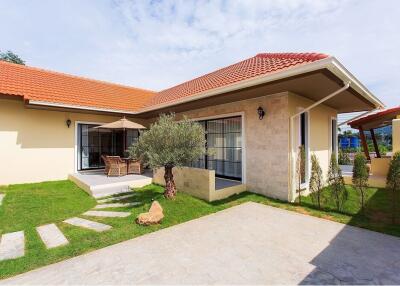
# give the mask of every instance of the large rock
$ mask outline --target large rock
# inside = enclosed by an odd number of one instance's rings
[[[137,218],[137,223],[142,225],[146,225],[157,224],[162,220],[164,216],[163,213],[163,209],[159,203],[158,201],[154,201],[151,206],[148,213],[141,213]]]

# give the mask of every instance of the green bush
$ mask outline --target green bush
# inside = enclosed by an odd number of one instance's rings
[[[320,210],[321,209],[321,205],[322,193],[324,183],[323,181],[322,170],[319,163],[318,159],[315,154],[311,154],[311,175],[309,184],[310,194],[313,204],[317,206]]]
[[[348,198],[348,191],[345,187],[344,181],[341,170],[337,162],[336,156],[335,153],[332,153],[329,166],[328,175],[328,185],[330,186],[331,192],[331,199],[333,200],[337,210],[342,211],[344,204]]]
[[[364,154],[360,153],[357,153],[354,159],[353,168],[353,174],[352,181],[356,190],[358,191],[360,195],[360,200],[361,210],[364,214],[365,204],[365,197],[366,191],[368,187],[369,169],[367,165],[367,160]]]
[[[350,162],[350,158],[347,152],[345,152],[341,149],[339,149],[338,160],[340,165],[350,165],[351,161]]]
[[[392,217],[393,223],[395,223],[396,217],[396,212],[398,200],[398,197],[400,189],[400,152],[396,152],[392,159],[390,163],[389,169],[387,177],[387,188],[391,191],[392,195],[391,202],[392,200]]]

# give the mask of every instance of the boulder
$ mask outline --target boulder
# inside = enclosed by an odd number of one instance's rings
[[[139,214],[136,220],[138,224],[145,225],[158,224],[162,220],[164,216],[163,213],[163,209],[159,203],[158,201],[154,201],[151,206],[148,212]]]

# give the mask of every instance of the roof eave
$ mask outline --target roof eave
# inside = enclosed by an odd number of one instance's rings
[[[150,106],[143,108],[138,111],[138,114],[157,110],[170,107],[184,103],[206,98],[217,95],[242,89],[294,76],[322,69],[328,69],[345,83],[351,82],[350,86],[355,89],[358,93],[373,104],[377,108],[385,108],[384,104],[376,97],[358,80],[334,57],[329,57],[324,59],[276,73],[262,76],[242,81],[226,86],[214,89],[200,93],[174,101]]]

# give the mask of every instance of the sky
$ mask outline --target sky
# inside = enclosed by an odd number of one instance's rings
[[[400,1],[367,1],[317,1],[264,0],[224,1],[188,1],[68,0],[0,0],[0,51],[11,50],[25,60],[27,65],[158,91],[253,56],[262,52],[320,52],[335,56],[342,63],[378,97],[388,106],[399,106],[400,84]]]

